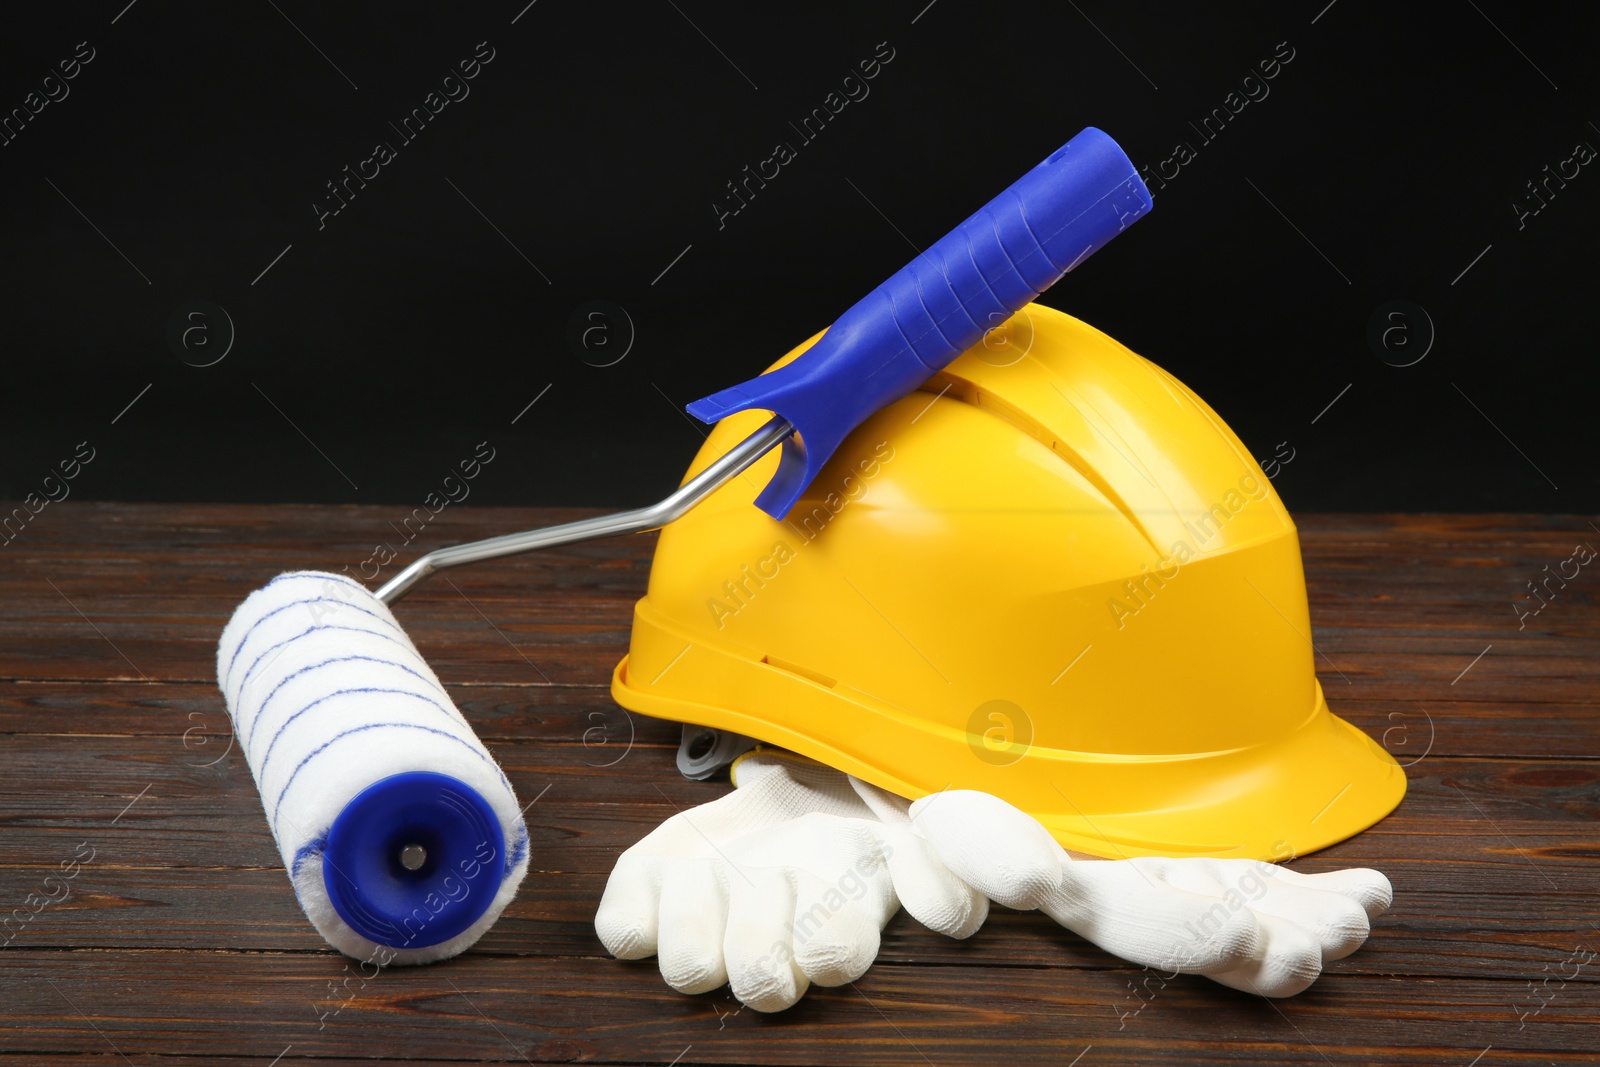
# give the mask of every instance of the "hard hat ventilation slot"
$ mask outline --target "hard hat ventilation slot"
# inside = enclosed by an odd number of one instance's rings
[[[837,680],[794,663],[768,655],[763,655],[761,662],[782,671],[792,674],[826,688],[834,688],[837,684]]]
[[[921,388],[926,391],[937,385],[940,397],[949,397],[995,417],[1036,441],[1084,478],[1111,506],[1116,508],[1147,543],[1159,551],[1155,538],[1132,506],[1091,462],[1072,448],[1051,428],[1001,395],[978,384],[958,377],[947,371],[930,378]],[[1058,389],[1062,399],[1090,426],[1090,417],[1072,399]]]

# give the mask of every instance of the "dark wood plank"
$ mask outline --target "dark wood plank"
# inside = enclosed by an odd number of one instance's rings
[[[74,738],[22,735],[0,751],[0,804],[4,809],[9,862],[0,869],[0,893],[20,899],[83,841],[96,850],[73,901],[45,913],[18,936],[15,947],[155,946],[317,950],[321,944],[300,916],[282,873],[249,773],[236,753],[209,767],[174,738]],[[1296,863],[1303,871],[1370,865],[1386,872],[1396,885],[1397,901],[1366,950],[1339,966],[1361,972],[1516,977],[1570,949],[1574,932],[1600,927],[1600,865],[1595,865],[1594,794],[1600,763],[1586,760],[1518,762],[1437,757],[1411,768],[1411,794],[1398,812],[1375,829]],[[691,783],[673,776],[670,745],[637,743],[615,766],[595,766],[614,757],[577,742],[496,745],[514,785],[525,797],[541,796],[528,814],[534,866],[519,900],[483,943],[485,950],[539,955],[602,954],[589,928],[593,908],[618,853],[674,812],[718,795],[727,783]],[[989,929],[973,949],[908,927],[901,945],[891,942],[886,958],[968,960],[1031,966],[1121,966],[1034,917],[1016,916]],[[101,791],[18,792],[12,782],[65,779],[86,769]],[[228,889],[223,895],[195,892],[196,884]]]
[[[1403,765],[1428,757],[1589,758],[1600,752],[1600,697],[1574,702],[1515,701],[1364,699],[1344,697],[1337,690],[1330,692],[1335,711],[1384,744]],[[228,718],[213,682],[143,683],[79,681],[0,682],[0,735],[34,732],[54,736],[174,736],[196,764],[215,758],[228,743]],[[631,735],[667,745],[676,742],[676,727],[618,708],[606,690],[590,686],[446,684],[453,699],[484,741],[588,741],[597,749]]]
[[[631,538],[462,569],[424,586],[398,608],[402,620],[527,799],[550,787],[529,813],[534,863],[519,899],[468,956],[440,967],[387,972],[317,1030],[344,962],[320,942],[295,905],[212,681],[215,638],[236,602],[279,570],[360,564],[399,509],[188,507],[68,503],[56,505],[0,561],[0,899],[21,899],[81,841],[97,848],[65,902],[43,912],[0,953],[9,999],[0,1006],[0,1055],[15,1063],[97,1063],[158,1055],[265,1064],[310,1056],[326,1063],[508,1061],[867,1063],[1067,1062],[1091,1044],[1086,1063],[1482,1063],[1592,1063],[1600,990],[1593,964],[1572,975],[1573,952],[1600,948],[1600,610],[1586,570],[1519,631],[1512,598],[1596,532],[1582,516],[1300,516],[1319,669],[1331,705],[1407,762],[1412,789],[1397,813],[1371,831],[1295,863],[1303,871],[1375,865],[1396,883],[1396,903],[1365,946],[1305,995],[1274,1006],[1189,978],[1162,984],[1036,916],[999,909],[979,937],[954,943],[897,916],[878,964],[855,988],[814,991],[798,1009],[773,1018],[739,1011],[726,993],[682,998],[663,987],[653,966],[607,959],[589,922],[615,855],[671,813],[728,786],[679,780],[670,764],[677,728],[617,709],[605,690],[647,578],[653,538]],[[425,548],[573,518],[583,512],[449,508],[430,524]]]
[[[116,950],[89,953],[19,953],[7,962],[9,996],[0,1014],[19,1029],[9,1043],[46,1052],[112,1045],[166,1055],[204,1055],[221,1043],[232,1052],[271,1056],[292,1045],[297,1056],[347,1056],[378,1049],[395,1059],[561,1059],[627,1063],[798,1063],[898,1064],[928,1060],[951,1063],[1064,1063],[1092,1044],[1104,1062],[1173,1062],[1176,1047],[1189,1063],[1465,1063],[1485,1048],[1543,1055],[1593,1054],[1592,1030],[1600,1021],[1600,991],[1592,984],[1560,988],[1536,1017],[1507,999],[1505,983],[1460,979],[1443,988],[1431,983],[1376,977],[1367,982],[1330,983],[1279,1005],[1181,977],[1134,995],[1125,974],[1058,970],[1020,981],[1017,970],[882,963],[851,987],[813,990],[793,1011],[765,1017],[722,997],[683,997],[663,987],[649,965],[566,959],[524,960],[470,954],[440,967],[386,970],[365,984],[329,987],[356,972],[337,958],[288,955],[157,954]]]
[[[53,524],[7,547],[11,565],[0,574],[0,596],[7,607],[0,621],[0,677],[211,680],[215,637],[232,609],[249,591],[285,568],[357,566],[371,550],[362,546],[396,517],[388,508],[192,508],[67,502]],[[1543,699],[1588,699],[1596,679],[1595,583],[1575,581],[1526,630],[1519,630],[1510,603],[1543,568],[1565,559],[1586,521],[1491,516],[1307,516],[1300,521],[1317,642],[1341,673],[1318,663],[1332,700],[1349,679],[1363,686],[1344,695],[1362,698],[1430,699],[1490,642],[1501,647],[1473,670],[1472,700],[1517,700],[1536,671]],[[604,685],[626,645],[632,603],[643,593],[653,538],[641,535],[463,568],[419,588],[399,607],[402,620],[446,681]],[[425,548],[565,520],[588,511],[447,508],[429,528]],[[1466,543],[1473,534],[1507,542]],[[516,645],[516,651],[485,620],[485,615]]]
[[[244,763],[235,752],[211,767],[183,748],[180,737],[116,739],[109,746],[64,745],[54,738],[19,734],[0,749],[0,796],[8,807],[10,859],[27,857],[42,833],[66,834],[107,828],[135,796],[143,796],[120,820],[114,835],[147,844],[165,860],[196,854],[181,841],[162,843],[161,838],[209,822],[218,837],[234,836],[240,827],[225,820],[231,814],[255,822],[260,804]],[[1561,844],[1580,845],[1594,834],[1596,761],[1513,761],[1439,757],[1411,767],[1411,791],[1397,813],[1368,833],[1392,836],[1418,855],[1430,855],[1427,835],[1463,840],[1498,834],[1515,839],[1522,848],[1545,848],[1538,862],[1584,869],[1595,857],[1582,849],[1562,855]],[[632,826],[652,824],[672,811],[706,801],[727,783],[696,783],[674,777],[668,746],[637,744],[620,762],[604,767],[598,757],[615,758],[577,743],[531,745],[501,744],[495,751],[515,787],[530,798],[551,787],[528,816],[533,823],[565,811]],[[72,788],[39,789],[42,781],[73,782]],[[1413,821],[1426,834],[1405,833],[1401,828]]]
[[[231,725],[221,695],[213,682],[147,683],[64,681],[26,682],[0,682],[0,735],[33,734],[64,739],[69,738],[174,737],[188,762],[198,765],[216,760],[228,746]],[[604,745],[637,736],[655,743],[677,743],[678,726],[623,710],[610,699],[609,691],[585,686],[447,685],[451,697],[484,741],[586,742],[599,754]]]
[[[1600,949],[1600,912],[1592,887],[1542,888],[1512,869],[1479,878],[1471,855],[1456,864],[1399,860],[1383,863],[1398,889],[1396,908],[1377,922],[1371,939],[1358,954],[1329,965],[1326,983],[1356,982],[1358,976],[1408,976],[1424,982],[1462,978],[1507,980],[1516,986],[1573,968],[1568,960],[1579,944]],[[281,868],[226,869],[107,867],[80,873],[67,900],[42,911],[6,948],[11,952],[79,947],[202,951],[326,953],[330,951],[304,920]],[[998,908],[980,935],[962,943],[943,938],[900,915],[886,931],[880,962],[1118,971],[1137,981],[1140,969],[1108,955],[1039,915]],[[484,955],[609,959],[592,931],[592,914],[605,880],[605,873],[539,869],[530,873],[516,901],[473,950]],[[8,900],[21,901],[26,891],[37,891],[47,869],[12,870],[3,872]],[[1582,970],[1573,981],[1595,982],[1592,972]]]
[[[66,501],[54,523],[6,547],[9,556],[0,576],[0,678],[92,678],[215,681],[215,641],[234,607],[251,591],[284,570],[349,568],[354,577],[376,541],[405,513],[383,508],[259,508],[112,505]],[[608,685],[610,670],[626,649],[633,602],[643,594],[655,535],[638,535],[463,568],[419,587],[396,612],[443,679],[485,682]],[[427,549],[593,514],[559,509],[458,509],[445,509],[428,527]],[[384,568],[383,578],[393,577],[400,563]]]

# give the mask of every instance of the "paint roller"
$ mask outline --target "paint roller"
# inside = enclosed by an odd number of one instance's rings
[[[528,866],[528,834],[512,787],[388,608],[427,576],[445,568],[561,545],[659,528],[680,517],[776,447],[782,450],[777,470],[755,503],[773,518],[783,518],[850,432],[878,409],[911,392],[1151,209],[1152,201],[1133,165],[1109,135],[1088,127],[843,314],[809,350],[787,365],[689,404],[688,412],[708,424],[749,408],[772,413],[767,423],[664,499],[647,507],[435,550],[416,560],[374,594],[345,576],[316,572],[285,573],[246,599],[223,632],[218,651],[218,680],[297,898],[319,934],[348,956],[385,963],[420,963],[452,956],[473,944],[509,903]],[[706,761],[689,762],[686,739],[678,765],[694,778],[711,774]],[[723,737],[712,747],[720,758],[743,739]]]

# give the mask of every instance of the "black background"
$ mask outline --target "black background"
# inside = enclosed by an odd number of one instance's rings
[[[1296,457],[1275,478],[1291,510],[1596,510],[1592,369],[1600,165],[1590,164],[1520,229],[1512,203],[1581,141],[1600,148],[1595,6],[1488,1],[1430,4],[982,4],[967,0],[821,7],[681,0],[637,3],[313,4],[298,0],[218,4],[109,0],[8,17],[0,52],[0,109],[9,112],[84,40],[96,56],[1,154],[0,497],[22,498],[83,440],[97,453],[71,487],[78,499],[419,503],[483,439],[497,457],[472,486],[474,503],[624,505],[653,501],[675,484],[701,437],[681,405],[750,376],[820,327],[1085,125],[1105,128],[1138,164],[1154,166],[1187,140],[1198,156],[1155,193],[1157,210],[1044,297],[1173,371],[1210,402],[1263,461],[1284,441]],[[712,206],[729,180],[764,157],[882,41],[895,51],[869,88],[722,229]],[[495,59],[322,230],[313,207],[346,164],[353,166],[483,41]],[[1390,367],[1367,342],[1370,316],[1393,299],[1424,307],[1437,336],[1421,363]],[[196,368],[218,351],[169,346],[168,321],[195,299],[224,307],[237,335],[225,359]],[[1191,128],[1282,42],[1295,57],[1211,144]],[[587,353],[568,336],[575,311],[594,299],[625,309],[610,325],[611,348]]]

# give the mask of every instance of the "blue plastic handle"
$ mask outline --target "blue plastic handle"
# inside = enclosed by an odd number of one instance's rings
[[[1151,209],[1153,201],[1131,162],[1109,135],[1088,127],[842,315],[808,351],[786,366],[688,404],[689,413],[709,424],[744,409],[768,410],[789,420],[798,432],[785,441],[778,471],[755,504],[776,519],[785,516],[847,435],[875,411],[911,392]]]

